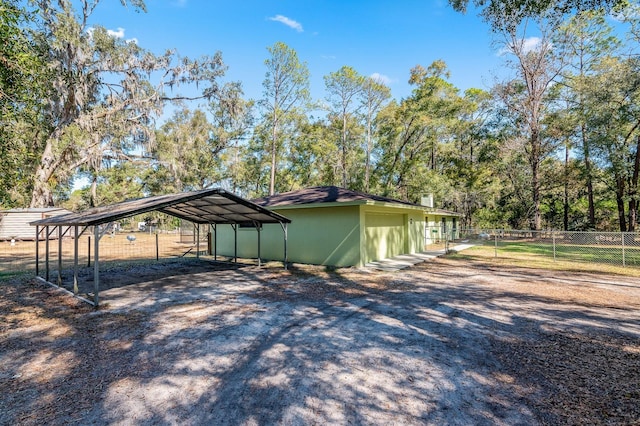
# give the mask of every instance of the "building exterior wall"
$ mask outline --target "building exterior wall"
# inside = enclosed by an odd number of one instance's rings
[[[360,244],[359,213],[358,206],[345,206],[343,207],[332,207],[272,209],[292,220],[288,227],[288,257],[290,262],[337,266],[350,266],[358,264],[360,256],[359,250]],[[282,227],[278,224],[269,224],[264,226],[261,232],[261,258],[267,260],[283,260],[284,248],[284,239]],[[238,229],[238,257],[257,258],[257,232],[254,228]],[[218,234],[217,245],[219,254],[233,256],[233,230],[230,225],[218,225]]]
[[[368,262],[403,253],[415,253],[423,250],[425,224],[423,211],[418,209],[365,205],[299,207],[273,208],[273,210],[291,219],[292,223],[288,225],[288,257],[291,262],[342,267],[353,266],[362,266]],[[282,226],[268,224],[263,226],[261,233],[261,258],[265,260],[283,260],[284,248],[284,240]],[[258,237],[255,228],[238,228],[237,253],[240,258],[257,258]],[[234,256],[234,235],[231,225],[218,225],[217,253],[226,256]]]
[[[365,249],[362,253],[364,257],[362,262],[366,264],[368,262],[394,256],[405,252],[407,244],[407,221],[404,214],[365,213]]]
[[[428,213],[425,220],[426,224],[425,235],[425,245],[437,243],[445,241],[445,233],[449,240],[459,238],[459,220],[457,217],[453,216],[444,215],[436,213]]]
[[[361,209],[361,223],[363,223],[362,250],[361,266],[372,261],[390,257],[400,254],[415,253],[423,250],[424,233],[425,227],[423,210],[363,205]]]

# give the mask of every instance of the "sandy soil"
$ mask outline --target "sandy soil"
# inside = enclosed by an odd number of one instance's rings
[[[513,268],[444,258],[395,273],[299,266],[289,271],[267,267],[213,268],[211,263],[188,261],[122,268],[102,275],[109,289],[101,292],[102,306],[98,311],[34,280],[3,282],[0,287],[0,424],[112,424],[116,425],[213,424],[640,424],[640,278]]]

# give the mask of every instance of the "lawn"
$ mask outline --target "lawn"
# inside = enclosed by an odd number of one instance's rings
[[[486,242],[475,246],[459,254],[460,257],[477,258],[504,262],[522,266],[528,265],[559,270],[575,270],[604,271],[629,275],[640,275],[640,247],[626,247],[624,251],[625,266],[623,267],[622,247],[555,244],[555,257],[553,243],[543,243],[539,241],[502,241],[498,242],[497,249],[493,242]]]

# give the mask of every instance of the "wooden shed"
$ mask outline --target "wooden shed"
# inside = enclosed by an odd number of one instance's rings
[[[54,208],[30,208],[12,209],[0,211],[0,240],[35,240],[35,228],[30,225],[30,222],[70,213],[70,211],[62,208]]]

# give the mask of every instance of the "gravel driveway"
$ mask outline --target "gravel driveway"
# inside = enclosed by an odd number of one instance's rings
[[[177,424],[490,424],[597,423],[626,424],[640,421],[640,284],[637,278],[510,268],[444,258],[395,273],[299,266],[291,270],[250,267],[213,270],[207,262],[184,262],[126,268],[103,275],[112,288],[101,293],[102,307],[97,311],[35,281],[0,285],[0,424],[93,424],[136,425]]]

